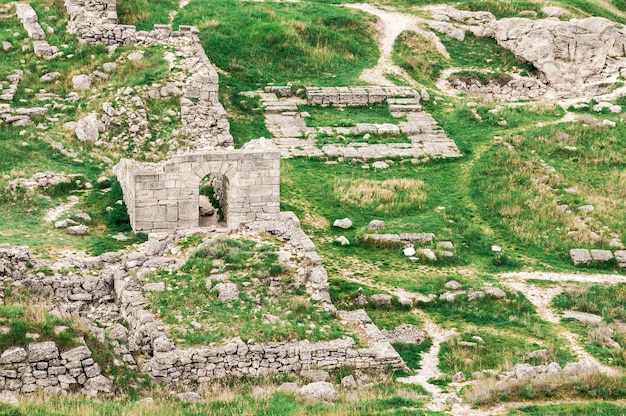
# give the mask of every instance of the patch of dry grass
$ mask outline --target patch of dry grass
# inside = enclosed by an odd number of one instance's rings
[[[333,191],[338,200],[346,204],[366,208],[371,208],[379,211],[392,212],[402,212],[422,208],[427,195],[424,189],[424,182],[420,180],[406,178],[385,180],[384,181],[363,179],[357,181],[343,178],[334,180]]]

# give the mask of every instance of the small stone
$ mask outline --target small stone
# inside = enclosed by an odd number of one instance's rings
[[[373,230],[384,230],[385,226],[385,222],[380,220],[372,220],[368,225],[368,229]]]
[[[533,351],[527,355],[526,359],[529,360],[534,360],[542,362],[548,362],[550,359],[550,355],[547,349],[539,349],[541,350],[537,350]]]
[[[99,139],[99,135],[101,128],[101,122],[99,121],[95,112],[92,112],[87,115],[79,120],[76,124],[76,128],[75,133],[78,140],[83,141],[88,141],[95,142]]]
[[[117,66],[117,64],[113,62],[108,62],[103,64],[103,70],[108,73],[112,72]]]
[[[308,400],[313,401],[333,401],[337,399],[337,394],[333,385],[328,382],[322,381],[308,384],[300,388],[299,392],[302,397]]]
[[[454,301],[457,294],[455,293],[449,292],[445,292],[439,296],[439,299],[443,301],[450,302]]]
[[[593,212],[595,209],[596,208],[592,205],[584,205],[579,207],[578,208],[578,209],[581,213],[586,214]]]
[[[225,302],[237,299],[239,295],[239,291],[235,283],[219,283],[212,289],[218,292],[218,299]]]
[[[387,294],[375,294],[370,296],[370,300],[371,302],[376,304],[383,305],[383,304],[387,305],[391,304],[392,298],[392,296]]]
[[[77,90],[86,90],[91,88],[92,83],[92,79],[89,75],[77,75],[72,77],[72,84],[74,89]]]
[[[339,236],[335,241],[339,243],[339,244],[343,246],[348,245],[350,245],[350,241],[344,236]]]
[[[389,168],[389,165],[386,163],[382,161],[377,161],[372,164],[372,167],[375,169],[385,169]]]
[[[501,247],[496,245],[492,245],[491,247],[491,251],[495,253],[499,253],[502,252],[502,248]]]
[[[341,387],[345,390],[356,390],[358,387],[353,375],[349,375],[347,376],[342,378],[341,383]]]
[[[403,249],[403,254],[407,257],[411,257],[415,255],[416,253],[414,246],[408,246]]]
[[[68,234],[73,235],[81,236],[89,233],[89,227],[85,225],[74,225],[76,226],[71,226],[66,229]]]
[[[143,290],[147,292],[164,292],[165,290],[165,286],[164,282],[157,282],[155,283],[149,283],[143,286]]]
[[[263,323],[269,324],[273,324],[279,322],[280,320],[280,318],[278,316],[267,313],[263,313],[262,317],[263,321]]]
[[[418,253],[421,254],[419,255],[430,261],[436,261],[437,259],[436,255],[433,250],[426,248],[422,249],[420,249]]]
[[[321,370],[302,370],[299,375],[308,381],[315,382],[320,382],[327,381],[330,377],[328,372]]]
[[[470,301],[474,301],[481,298],[485,297],[485,293],[481,291],[472,291],[468,293],[468,300]]]
[[[455,373],[452,378],[454,382],[462,382],[466,380],[465,374],[461,371]]]
[[[40,80],[44,82],[47,82],[55,80],[61,76],[62,75],[58,72],[51,72],[45,74],[40,77]]]
[[[437,248],[440,249],[449,250],[453,250],[454,248],[454,246],[452,242],[448,241],[439,241],[437,244]]]
[[[590,253],[588,249],[570,249],[570,256],[575,266],[583,264],[584,265],[592,263],[592,258]]]
[[[338,219],[334,221],[333,226],[336,227],[344,229],[348,229],[352,227],[353,223],[352,222],[349,218],[345,218],[343,219]]]
[[[75,215],[73,216],[84,223],[88,224],[92,222],[92,219],[88,213],[84,212],[81,212],[74,214]]]
[[[594,249],[589,251],[593,262],[598,263],[607,262],[613,259],[613,253],[609,250],[600,250]]]
[[[505,292],[501,289],[500,288],[487,286],[483,288],[483,291],[488,295],[493,297],[497,299],[506,298],[507,296],[506,292]]]
[[[130,61],[140,61],[143,59],[144,55],[144,51],[136,51],[131,53],[127,56],[127,59]]]
[[[455,280],[450,280],[452,281],[449,281],[443,286],[449,289],[456,290],[458,290],[462,288],[462,284]]]

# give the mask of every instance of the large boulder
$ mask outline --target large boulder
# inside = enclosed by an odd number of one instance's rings
[[[333,401],[337,399],[337,394],[334,387],[332,383],[321,381],[308,384],[299,389],[300,395],[304,397],[305,399],[313,401]]]
[[[512,51],[519,59],[531,63],[540,73],[543,81],[556,88],[571,89],[572,85],[581,84],[589,77],[600,74],[605,66],[608,57],[624,56],[626,47],[626,32],[616,29],[614,23],[598,16],[579,20],[575,19],[565,22],[553,19],[533,20],[522,18],[507,18],[491,22],[489,28],[499,45]]]
[[[94,142],[98,140],[100,131],[103,130],[100,121],[99,121],[95,112],[92,112],[78,121],[76,124],[76,131],[75,129],[76,137],[81,141],[89,141]]]

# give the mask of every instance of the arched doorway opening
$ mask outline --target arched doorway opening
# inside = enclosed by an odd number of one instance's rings
[[[206,227],[226,222],[226,195],[228,180],[225,175],[211,173],[202,178],[199,185],[198,210],[199,215],[198,226],[202,227]]]

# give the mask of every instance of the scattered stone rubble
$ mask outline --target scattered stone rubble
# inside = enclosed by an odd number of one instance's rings
[[[23,70],[15,70],[13,74],[9,75],[6,79],[10,82],[9,87],[5,89],[1,89],[0,100],[9,101],[13,101],[14,96],[17,91],[18,86],[20,81],[23,76]]]
[[[535,78],[518,76],[511,80],[503,84],[496,81],[491,81],[486,85],[478,80],[465,77],[458,77],[453,74],[448,78],[448,82],[451,87],[470,96],[478,96],[482,97],[488,101],[495,99],[506,100],[531,100],[540,98],[545,96],[548,91],[547,85]]]
[[[182,88],[184,97],[181,101],[181,119],[183,124],[194,137],[192,150],[198,150],[210,147],[228,147],[233,145],[226,114],[218,99],[218,76],[201,45],[198,35],[198,29],[190,26],[180,26],[179,31],[173,31],[170,25],[156,25],[153,31],[137,31],[135,26],[123,25],[118,24],[116,4],[115,0],[95,0],[85,3],[75,0],[64,0],[70,19],[67,29],[70,33],[76,34],[82,39],[91,43],[106,43],[110,45],[135,44],[146,46],[158,44],[173,47],[178,55],[183,57],[181,67],[186,75],[183,85],[167,86],[158,90],[162,98],[177,94]],[[152,90],[146,93],[150,98],[158,99]]]
[[[41,172],[35,174],[30,178],[17,178],[9,182],[9,185],[14,192],[18,190],[18,188],[24,188],[28,192],[33,192],[38,189],[48,189],[57,185],[67,183],[74,183],[79,187],[88,188],[92,186],[81,174],[69,174],[62,172]]]

